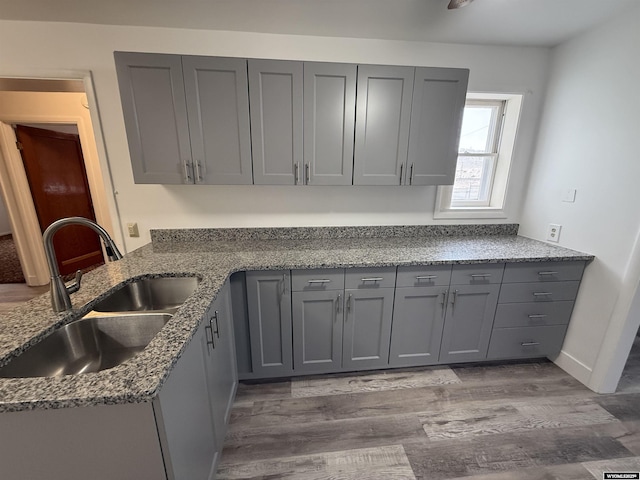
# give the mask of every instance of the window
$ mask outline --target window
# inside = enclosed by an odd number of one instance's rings
[[[506,218],[503,209],[515,137],[522,99],[522,95],[486,94],[469,93],[465,106],[459,146],[454,186],[439,186],[434,218]]]

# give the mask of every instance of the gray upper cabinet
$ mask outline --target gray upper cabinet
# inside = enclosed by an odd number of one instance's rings
[[[258,271],[246,273],[246,279],[252,366],[253,375],[257,377],[272,376],[284,376],[293,374],[292,351],[292,322],[290,276],[289,271]]]
[[[304,62],[304,173],[303,180],[306,185],[352,185],[356,84],[356,65]]]
[[[438,363],[440,347],[444,322],[444,316],[447,292],[447,286],[437,286],[433,287],[402,287],[396,289],[395,297],[389,361],[389,366],[408,366],[429,365]]]
[[[412,101],[406,185],[430,185],[453,184],[457,159],[460,132],[465,103],[469,71],[465,69],[427,68],[416,68]]]
[[[303,140],[302,128],[303,122],[303,63],[293,61],[259,60],[249,59],[248,63],[249,83],[249,93],[251,113],[251,137],[254,179],[254,184],[281,185],[289,185],[302,184]]]
[[[500,288],[500,284],[487,284],[483,285],[451,285],[449,293],[449,301],[446,313],[439,360],[440,363],[449,363],[481,360],[486,358]]]
[[[181,57],[173,55],[115,52],[116,67],[135,183],[164,184],[194,183],[191,161],[191,150],[182,69]]]
[[[200,184],[253,184],[252,174],[247,69],[246,60],[237,58],[199,57],[187,56],[182,58],[194,174],[194,182]]]
[[[354,185],[402,185],[405,180],[414,75],[415,68],[411,67],[371,66],[362,65],[358,67],[354,169]]]

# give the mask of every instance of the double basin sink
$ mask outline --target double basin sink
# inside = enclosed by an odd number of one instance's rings
[[[119,365],[142,351],[169,320],[178,308],[198,287],[199,281],[198,277],[160,277],[140,279],[126,284],[93,306],[93,311],[81,318],[61,327],[0,368],[0,377],[48,377],[101,371]]]

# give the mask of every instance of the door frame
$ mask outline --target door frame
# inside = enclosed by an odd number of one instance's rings
[[[66,72],[44,72],[41,76],[27,75],[3,75],[0,71],[0,76],[30,79],[78,79],[83,81],[89,109],[91,126],[80,116],[59,114],[49,115],[23,114],[17,115],[5,115],[0,112],[0,181],[19,257],[24,271],[27,284],[31,286],[48,284],[49,280],[49,273],[41,237],[42,237],[20,153],[16,146],[15,133],[9,124],[22,123],[55,124],[75,124],[78,129],[89,187],[97,222],[107,230],[122,251],[126,253],[124,238],[103,136],[92,78],[90,72]]]

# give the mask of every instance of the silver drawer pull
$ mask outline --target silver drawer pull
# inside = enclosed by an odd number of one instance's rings
[[[537,275],[544,276],[556,275],[560,272],[554,271],[541,271],[537,273],[539,274]]]
[[[361,278],[362,283],[363,282],[366,282],[370,281],[375,282],[384,280],[384,278],[382,277],[371,277],[367,278]]]
[[[309,284],[322,284],[329,283],[332,281],[329,279],[313,279],[308,281]]]
[[[533,295],[535,297],[551,296],[552,294],[552,292],[534,292]]]
[[[538,342],[523,342],[522,341],[521,346],[525,347],[532,346],[537,346],[541,344]]]
[[[473,278],[486,278],[491,277],[491,274],[471,274],[470,276]]]
[[[438,277],[437,275],[423,275],[419,276],[414,277],[418,280],[429,280],[434,279]]]
[[[531,314],[527,316],[529,317],[527,318],[534,319],[540,319],[545,318],[549,315],[545,314]]]

